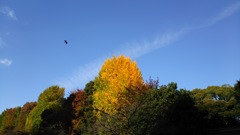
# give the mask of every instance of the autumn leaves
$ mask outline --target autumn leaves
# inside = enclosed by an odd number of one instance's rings
[[[100,69],[99,75],[96,79],[95,81],[95,85],[96,91],[93,96],[94,98],[94,102],[93,106],[98,110],[98,115],[100,115],[100,112],[104,112],[110,114],[114,114],[117,110],[121,110],[125,107],[131,103],[134,97],[132,96],[143,91],[143,81],[140,70],[137,66],[136,62],[131,62],[130,58],[126,58],[124,55],[118,57],[114,56],[113,59],[107,59],[103,65],[101,71]]]
[[[191,91],[183,89],[177,89],[177,83],[172,82],[167,85],[159,85],[158,80],[150,79],[144,83],[140,70],[137,66],[137,63],[129,58],[121,55],[105,61],[98,75],[94,80],[87,83],[83,90],[77,90],[70,93],[69,97],[64,98],[64,88],[57,86],[52,86],[43,91],[40,95],[37,102],[26,103],[23,107],[18,107],[5,110],[0,116],[0,134],[67,134],[82,134],[127,135],[150,134],[202,134],[209,129],[219,127],[236,126],[238,122],[236,118],[239,118],[240,111],[240,81],[233,87],[229,85],[217,86],[210,86],[205,89],[195,89]]]

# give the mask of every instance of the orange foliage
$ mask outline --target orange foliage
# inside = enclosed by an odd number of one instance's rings
[[[74,118],[73,117],[72,121],[73,126],[75,129],[78,124],[79,118],[78,114],[79,116],[79,112],[83,106],[84,96],[84,92],[82,90],[78,90],[74,92],[69,96],[72,96],[73,100],[71,104],[73,110],[73,114]]]

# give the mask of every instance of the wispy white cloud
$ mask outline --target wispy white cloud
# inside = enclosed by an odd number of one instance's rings
[[[7,66],[10,66],[12,64],[12,60],[6,59],[7,58],[3,59],[0,59],[0,64]]]
[[[152,52],[161,48],[169,45],[180,39],[186,35],[197,29],[200,29],[205,28],[211,26],[228,17],[238,12],[240,8],[240,3],[236,3],[232,5],[231,5],[214,17],[206,21],[208,22],[204,24],[198,24],[193,27],[186,27],[178,31],[165,33],[165,34],[156,37],[151,40],[141,41],[143,42],[128,43],[124,44],[121,48],[108,55],[104,56],[101,58],[93,61],[81,67],[66,77],[59,80],[52,82],[66,88],[66,90],[74,90],[79,87],[83,87],[87,82],[93,79],[97,76],[100,69],[107,57],[111,57],[114,55],[118,55],[116,56],[123,54],[126,56],[130,57],[131,59],[135,59],[144,55],[148,53]]]
[[[240,2],[233,4],[228,7],[217,15],[217,16],[212,19],[212,22],[213,24],[218,22],[219,21],[223,20],[223,19],[232,15],[239,11],[240,11]]]
[[[235,14],[240,11],[240,2],[236,2],[238,3],[231,4],[231,5],[227,7],[216,15],[215,17],[211,18],[208,20],[207,19],[207,23],[203,24],[200,24],[198,28],[203,28],[211,26],[217,23],[222,20],[223,20],[228,17]]]
[[[84,65],[85,66],[80,67],[75,71],[74,71],[69,75],[61,79],[54,81],[53,80],[53,84],[57,84],[64,87],[69,91],[70,90],[75,90],[81,86],[82,87],[89,81],[93,79],[98,73],[102,65],[105,60],[105,57],[103,57],[89,63]]]
[[[179,31],[171,32],[166,33],[160,36],[155,37],[154,39],[140,42],[136,43],[128,43],[124,45],[123,45],[122,49],[120,49],[114,52],[115,55],[119,55],[124,54],[124,55],[129,57],[133,59],[135,59],[142,56],[143,55],[149,53],[153,51],[171,44],[172,43],[176,41],[180,38],[187,34],[188,33],[190,29],[186,28],[180,30]]]
[[[17,20],[16,14],[15,14],[14,10],[13,10],[8,7],[0,7],[0,12],[5,15],[9,17],[14,20]]]
[[[188,31],[187,29],[184,29],[177,32],[173,32],[162,35],[157,37],[152,40],[135,43],[128,43],[124,44],[121,48],[117,50],[91,62],[81,67],[67,76],[59,80],[54,81],[51,83],[56,84],[66,88],[66,90],[75,90],[80,87],[84,87],[85,84],[91,80],[93,80],[98,74],[102,65],[107,58],[112,57],[115,55],[118,56],[123,54],[126,56],[130,57],[131,59],[135,59],[143,55],[151,52],[160,48],[168,45],[179,39],[181,37],[185,35]]]

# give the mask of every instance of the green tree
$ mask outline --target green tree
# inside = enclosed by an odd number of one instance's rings
[[[196,89],[192,91],[192,94],[195,101],[195,105],[200,111],[207,112],[208,114],[208,119],[216,121],[215,123],[221,124],[224,125],[230,125],[234,123],[236,114],[239,114],[239,110],[235,109],[236,103],[237,105],[237,101],[235,98],[234,93],[234,89],[232,86],[228,85],[224,85],[220,86],[209,86],[205,89],[201,90],[202,89]]]
[[[190,92],[185,90],[177,90],[177,83],[170,83],[167,85],[163,85],[156,89],[156,87],[152,87],[153,89],[140,96],[138,102],[135,103],[129,116],[129,124],[128,128],[129,132],[128,134],[141,135],[145,135],[160,134],[164,135],[175,134],[201,134],[204,128],[202,125],[204,125],[203,117],[194,106],[193,100],[190,96]],[[158,82],[157,80],[153,82]],[[156,86],[158,85],[153,85]]]
[[[166,134],[172,133],[173,134],[203,134],[205,131],[206,126],[204,119],[204,114],[203,114],[200,112],[198,110],[194,105],[194,101],[190,95],[191,92],[183,89],[181,89],[176,91],[177,96],[176,100],[171,107],[167,112],[165,118],[166,121],[164,125],[163,125],[167,130]]]
[[[239,122],[240,118],[240,80],[238,80],[234,86],[234,96],[237,101],[237,103],[234,108],[235,112],[235,117]]]
[[[148,134],[162,134],[166,132],[169,133],[168,130],[173,131],[171,129],[164,127],[167,120],[166,116],[169,111],[169,110],[173,105],[177,99],[176,83],[171,83],[167,85],[161,85],[159,89],[151,90],[145,94],[144,94],[140,97],[136,106],[131,117],[130,121],[131,129],[131,134],[141,135]],[[145,111],[147,110],[152,110],[150,111]]]
[[[40,127],[42,121],[42,114],[45,110],[49,110],[50,109],[56,111],[58,111],[62,106],[64,98],[63,99],[64,93],[64,88],[60,88],[59,86],[52,86],[48,88],[42,93],[41,93],[38,99],[37,105],[29,114],[26,120],[25,129],[27,131],[31,133],[37,133]]]
[[[78,112],[81,117],[79,119],[78,126],[75,131],[76,133],[81,134],[87,134],[92,135],[90,134],[95,134],[96,129],[95,128],[93,125],[95,122],[96,118],[93,112],[93,93],[97,90],[94,87],[94,83],[95,82],[91,81],[87,83],[84,89],[84,95],[83,104],[82,108]]]
[[[237,100],[239,107],[240,105],[240,80],[238,80],[234,86],[234,93],[235,99]]]
[[[65,119],[64,112],[62,108],[62,107],[57,109],[55,108],[53,108],[45,110],[41,115],[42,121],[40,125],[40,127],[37,133],[37,134],[42,135],[42,134],[57,135],[63,134],[64,135],[68,132],[68,129],[66,128]]]

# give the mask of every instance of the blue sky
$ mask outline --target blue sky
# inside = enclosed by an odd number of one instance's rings
[[[66,96],[69,92],[80,88],[84,88],[85,84],[91,80],[97,75],[100,68],[106,58],[122,54],[131,57],[132,60],[136,60],[139,67],[142,73],[144,80],[148,80],[150,76],[154,79],[159,78],[160,84],[166,84],[170,82],[177,82],[179,88],[184,88],[190,90],[197,88],[205,88],[210,85],[234,84],[240,77],[240,0],[198,0],[194,1],[190,0],[143,0],[135,1],[123,0],[119,1],[105,0],[91,0],[87,1],[81,0],[54,0],[50,1],[46,0],[0,0],[0,112],[7,108],[21,106],[27,102],[36,101],[40,93],[48,87],[56,84],[66,88]],[[64,40],[68,40],[68,45],[64,44]]]

